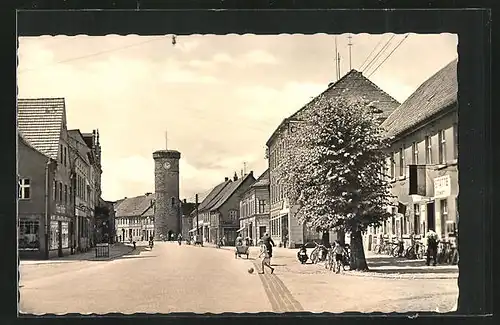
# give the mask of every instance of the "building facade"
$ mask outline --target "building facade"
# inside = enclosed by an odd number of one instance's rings
[[[288,152],[287,148],[294,145],[287,140],[290,133],[294,132],[299,125],[304,113],[311,107],[316,104],[317,100],[322,96],[333,98],[341,96],[354,99],[362,98],[370,102],[378,113],[380,122],[384,121],[399,105],[397,101],[378,87],[356,70],[352,70],[336,82],[329,85],[327,89],[297,112],[282,122],[268,140],[266,144],[270,178],[270,234],[274,241],[282,245],[286,242],[287,247],[294,248],[312,241],[319,241],[326,236],[308,225],[299,223],[296,217],[297,206],[291,205],[284,191],[284,184],[280,184],[277,176],[284,160],[287,159]],[[331,237],[336,234],[329,232],[326,237]]]
[[[45,229],[48,246],[48,254],[43,257],[47,258],[69,254],[73,251],[72,243],[75,237],[75,227],[74,212],[72,208],[73,203],[71,197],[71,173],[69,163],[68,135],[67,131],[65,102],[63,98],[43,98],[39,99],[18,99],[17,111],[18,125],[18,130],[25,142],[44,155],[57,162],[50,188],[51,189],[53,209],[49,209],[50,215],[46,221]]]
[[[198,223],[195,215],[196,210],[191,213],[194,227],[190,232],[195,236],[197,233],[197,229],[196,225],[198,224],[198,228],[199,234],[204,242],[217,243],[218,240],[225,237],[227,244],[233,245],[235,241],[239,227],[239,208],[241,196],[255,181],[253,171],[240,177],[235,174],[232,180],[226,177],[224,181],[213,188],[200,204],[198,208]]]
[[[269,231],[269,168],[249,187],[249,189],[243,193],[240,202],[240,206],[239,233],[245,238],[250,238],[253,244],[257,245],[259,239],[263,237],[265,233]]]
[[[383,237],[387,239],[402,239],[409,245],[410,235],[414,235],[416,239],[423,238],[431,228],[443,239],[455,239],[458,220],[458,128],[457,99],[458,86],[457,75],[457,60],[454,60],[422,84],[382,125],[392,139],[391,156],[387,161],[388,176],[392,184],[392,194],[396,197],[392,209],[394,216],[377,229],[371,228],[365,236],[366,245],[369,249]]]
[[[181,155],[178,151],[172,150],[160,150],[153,153],[153,157],[155,164],[155,184],[156,208],[154,213],[155,221],[154,225],[155,229],[155,240],[159,240],[165,238],[169,239],[173,236],[177,236],[181,231],[181,202],[179,198],[179,162]]]
[[[114,203],[115,217],[115,231],[118,242],[127,242],[149,240],[150,236],[154,236],[154,223],[155,201],[156,203],[155,196],[151,193],[146,193],[145,195],[129,198],[125,198]]]
[[[55,200],[51,186],[55,177],[55,171],[57,167],[57,161],[48,157],[33,147],[19,134],[17,147],[18,157],[18,246],[20,259],[29,258],[45,259],[49,257],[49,232],[50,218],[55,208]]]

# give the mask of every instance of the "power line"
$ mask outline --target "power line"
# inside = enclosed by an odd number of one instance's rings
[[[384,38],[382,37],[376,45],[372,50],[370,53],[363,62],[360,67],[360,71],[361,70],[365,69],[363,67],[365,64],[375,51],[382,42]]]
[[[81,56],[67,59],[49,64],[44,67],[41,67],[42,69],[53,65],[65,63],[97,56],[104,54],[126,49],[137,46],[156,41],[163,40],[164,40],[163,36],[162,38],[158,38],[152,39],[137,43],[132,44],[125,46],[115,48],[98,52],[93,53],[86,55]],[[41,68],[31,68],[27,69],[26,69],[18,71],[18,74],[22,73],[37,70]]]
[[[385,52],[385,51],[390,44],[390,43],[396,35],[392,35],[392,36],[379,51],[375,56],[367,65],[363,70],[363,72],[369,69],[378,59],[383,52]]]
[[[388,55],[368,76],[369,77],[375,73],[379,68],[396,50],[409,36],[409,34],[406,34],[406,35],[396,46]]]

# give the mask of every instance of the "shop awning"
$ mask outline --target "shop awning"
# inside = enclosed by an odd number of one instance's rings
[[[203,224],[199,223],[201,224],[198,224],[198,227],[196,227],[188,231],[188,233],[196,232],[198,228],[199,229],[202,228]]]
[[[239,232],[240,232],[246,228],[246,226],[245,226],[241,227],[241,228],[236,231]]]

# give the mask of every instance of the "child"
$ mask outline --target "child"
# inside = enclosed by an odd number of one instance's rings
[[[336,241],[335,242],[335,246],[333,250],[333,251],[335,255],[336,273],[340,273],[340,267],[342,263],[343,265],[343,257],[346,252],[344,248],[343,248],[338,240]]]
[[[262,272],[259,272],[259,274],[263,274],[265,273],[264,271],[266,265],[271,270],[271,274],[273,274],[274,270],[274,269],[270,264],[270,255],[266,245],[262,243],[261,247],[261,251],[259,255],[259,258],[263,256],[262,261]]]

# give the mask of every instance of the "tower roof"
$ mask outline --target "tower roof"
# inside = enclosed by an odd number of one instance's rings
[[[160,159],[164,158],[171,159],[180,159],[181,155],[182,154],[178,151],[174,150],[158,150],[153,153],[153,159]]]

